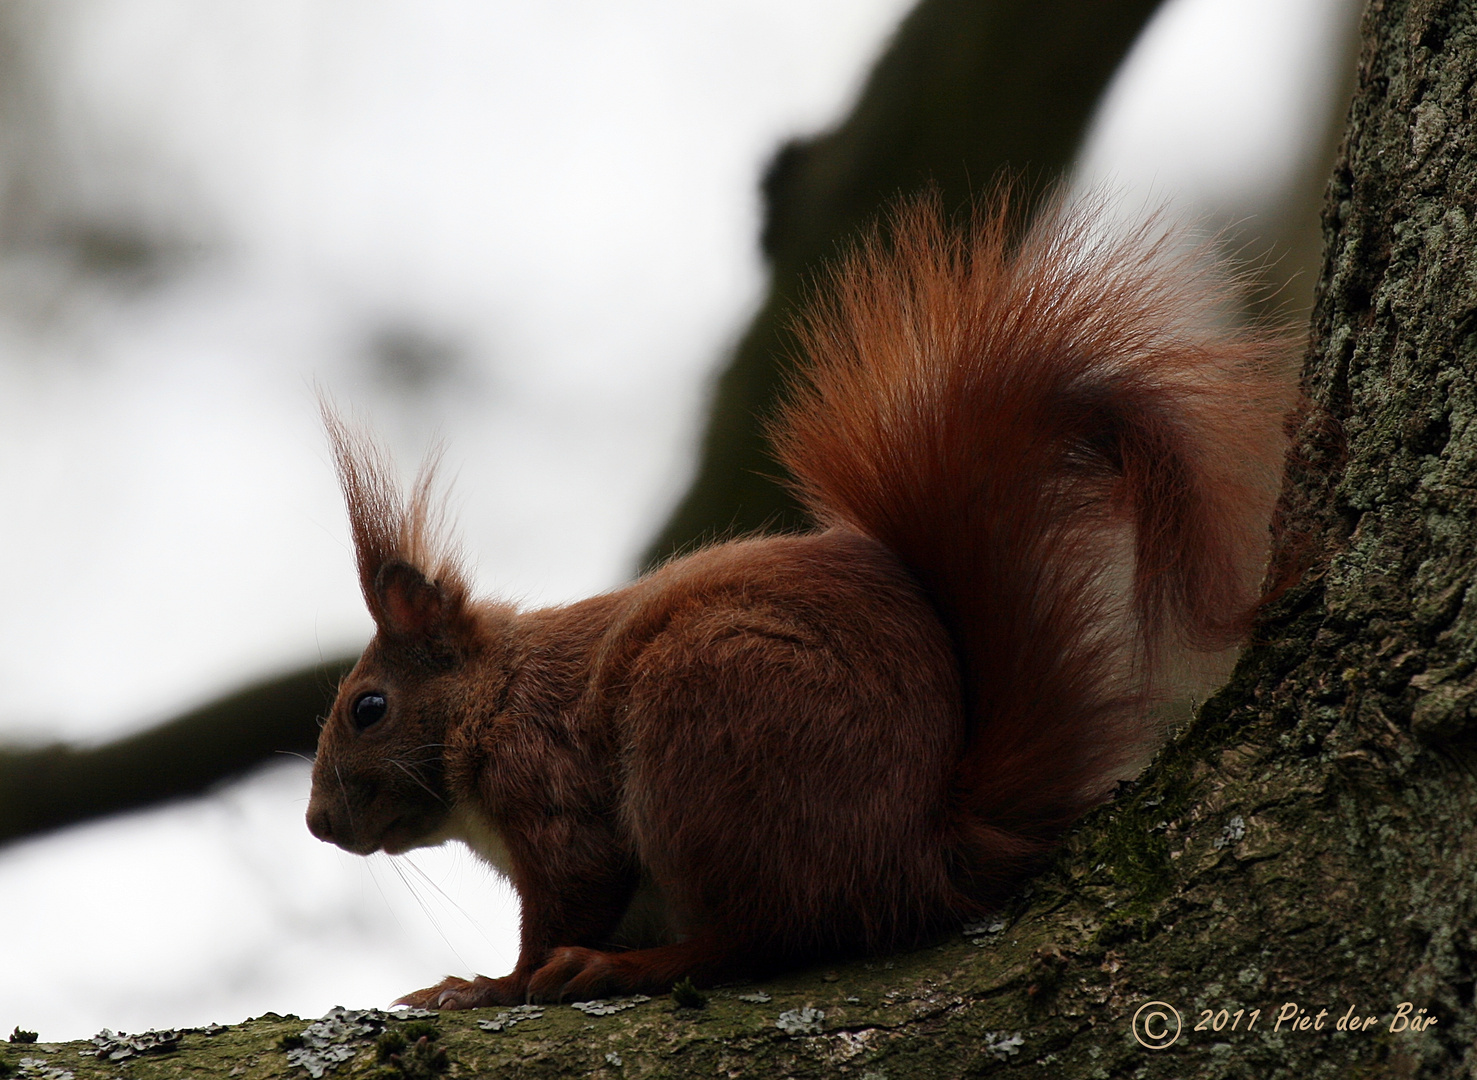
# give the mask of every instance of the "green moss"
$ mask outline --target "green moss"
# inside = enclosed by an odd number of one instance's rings
[[[382,1067],[367,1073],[366,1080],[430,1080],[448,1069],[450,1062],[446,1049],[434,1045],[442,1032],[435,1021],[420,1020],[408,1023],[398,1029],[385,1030],[376,1040],[376,1060]]]
[[[1093,936],[1090,948],[1095,951],[1126,939],[1144,937],[1153,923],[1160,903],[1177,889],[1178,881],[1165,832],[1167,823],[1176,819],[1184,809],[1186,785],[1167,781],[1163,774],[1152,786],[1131,795],[1125,804],[1100,811],[1107,821],[1095,817],[1084,823],[1095,836],[1085,849],[1070,854],[1074,864],[1106,871],[1115,883],[1128,891],[1109,911]],[[1076,889],[1070,878],[1078,876],[1069,870],[1062,884],[1069,893]]]
[[[707,998],[698,991],[689,977],[680,981],[673,986],[671,993],[674,1004],[681,1008],[701,1009],[707,1005]]]
[[[405,1050],[408,1045],[405,1035],[398,1031],[392,1030],[387,1030],[376,1039],[376,1060],[382,1063],[388,1061],[392,1055],[398,1054]]]

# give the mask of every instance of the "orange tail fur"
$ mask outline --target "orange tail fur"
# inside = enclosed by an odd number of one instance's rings
[[[1256,603],[1284,446],[1282,422],[1292,402],[1285,335],[1228,326],[1222,313],[1230,291],[1199,254],[1174,254],[1172,238],[1149,225],[1120,240],[1095,234],[1090,210],[1047,209],[1028,235],[1012,236],[1003,213],[979,215],[965,234],[946,226],[934,199],[900,209],[891,224],[843,261],[799,330],[810,365],[773,435],[807,508],[822,522],[844,524],[882,542],[919,578],[953,638],[963,671],[970,734],[955,779],[955,827],[966,862],[984,876],[969,891],[1008,877],[1099,797],[1152,733],[1145,719],[1167,672],[1188,656],[1234,643]]]

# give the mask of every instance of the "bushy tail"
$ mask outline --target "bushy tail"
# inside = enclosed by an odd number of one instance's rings
[[[822,521],[856,529],[884,543],[911,569],[933,600],[960,653],[970,731],[956,777],[955,831],[969,891],[979,896],[1048,846],[1061,830],[1108,789],[1153,730],[1146,719],[1166,670],[1186,654],[1223,648],[1237,640],[1257,600],[1284,448],[1283,419],[1293,400],[1286,335],[1227,325],[1228,287],[1200,252],[1186,255],[1153,223],[1122,239],[1097,233],[1092,210],[1049,209],[1026,236],[1012,234],[1005,212],[980,213],[967,231],[949,228],[933,199],[906,206],[842,262],[799,330],[809,363],[773,438],[808,507]]]

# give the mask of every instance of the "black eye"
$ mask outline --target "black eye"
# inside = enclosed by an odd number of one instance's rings
[[[351,713],[355,727],[362,731],[384,718],[388,710],[386,698],[382,694],[370,692],[362,695],[352,704]]]

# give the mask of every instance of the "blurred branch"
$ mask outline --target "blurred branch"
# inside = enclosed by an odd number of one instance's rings
[[[798,507],[775,479],[783,474],[762,440],[760,420],[772,410],[793,347],[786,320],[815,271],[895,197],[934,184],[950,208],[964,207],[1004,170],[1027,179],[1026,198],[1039,193],[1067,169],[1105,86],[1160,0],[922,0],[901,26],[873,70],[851,115],[830,133],[786,145],[774,158],[764,183],[767,214],[762,243],[773,270],[767,299],[717,380],[695,480],[642,559],[648,567],[715,536],[803,524]]]
[[[318,722],[330,706],[339,679],[351,668],[356,658],[340,658],[256,684],[151,729],[88,750],[61,745],[32,749],[0,749],[0,845],[99,816],[134,810],[160,802],[197,795],[264,764],[280,753],[311,754],[317,742]]]

